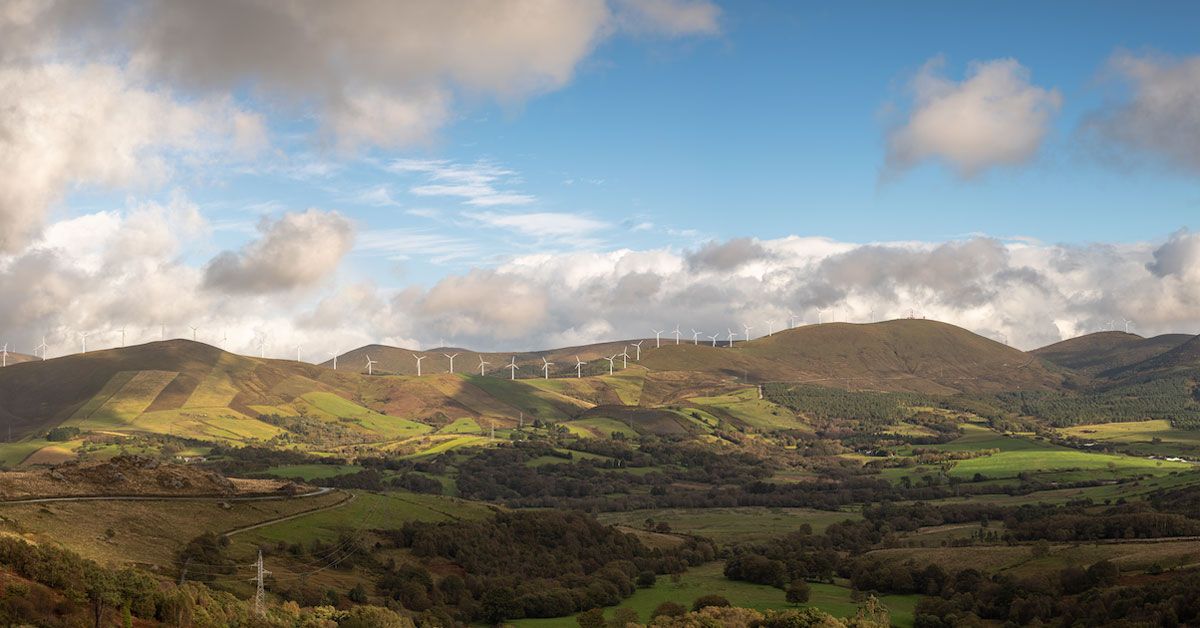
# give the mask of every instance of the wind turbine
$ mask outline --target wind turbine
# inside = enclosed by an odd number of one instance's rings
[[[718,339],[719,334],[713,334],[715,335],[710,335],[706,336],[709,337],[712,341],[712,346],[716,348],[717,337]]]
[[[745,331],[744,337],[747,342],[751,339],[750,335],[750,331],[752,328],[751,326],[744,324],[743,323],[744,333]]]
[[[627,354],[628,345],[626,345],[622,352],[619,356],[623,358],[623,369],[628,368],[628,352]]]
[[[265,358],[265,347],[267,340],[265,333],[260,336],[260,358]]]
[[[582,374],[581,373],[582,367],[584,364],[584,362],[580,360],[578,356],[575,356],[577,364],[576,363],[577,371],[577,378],[581,378]]]
[[[694,328],[692,329],[693,337],[693,344],[696,345],[698,344],[698,338],[702,333]]]
[[[640,352],[643,341],[639,341],[635,343],[630,343],[635,347],[636,353],[635,351],[636,358],[635,356],[635,361],[640,361]]]
[[[367,365],[368,375],[373,375],[373,365],[377,362],[372,360],[369,355],[366,355],[366,359]]]
[[[1130,333],[1129,330],[1130,326],[1133,322],[1132,320],[1123,318],[1122,320],[1124,321],[1125,327],[1125,333]]]
[[[789,328],[794,328],[796,325],[795,320],[800,317],[794,314],[789,313],[788,317],[789,319]]]
[[[613,375],[613,373],[615,358],[619,356],[614,354],[614,356],[602,358],[608,360],[610,364],[609,375]]]
[[[515,373],[519,368],[515,363],[515,356],[512,356],[510,363],[511,364],[504,366],[510,370],[510,380],[515,380]]]
[[[4,343],[0,349],[0,367],[7,367],[8,343]]]
[[[768,336],[773,335],[773,329],[774,321],[772,320],[767,320],[766,323],[767,323],[768,331]]]
[[[678,323],[673,331],[675,338],[675,344],[678,345],[680,344],[680,335],[681,333]]]
[[[417,376],[420,377],[421,375],[421,362],[426,356],[415,354],[413,356],[416,361],[417,371]]]
[[[332,362],[333,370],[337,371],[337,363],[338,353],[335,351],[328,353],[332,358]]]
[[[727,328],[728,338],[728,345],[726,346],[732,347],[733,345],[734,339],[736,335],[731,329]]]
[[[189,326],[193,333],[193,342],[197,341],[197,333],[198,327],[196,326]]]
[[[548,362],[546,358],[542,356],[543,364],[542,370],[544,374],[544,378],[547,379],[549,378],[549,367],[555,363]]]
[[[656,349],[661,347],[661,341],[660,337],[664,330],[657,330],[651,329],[655,333],[656,341]]]
[[[299,362],[301,361],[301,355],[300,357],[301,349],[301,345],[297,345],[295,346],[296,354],[296,361]]]
[[[82,353],[86,353],[86,338],[93,333],[91,332],[78,332],[81,339],[82,347]]]
[[[43,336],[41,345],[35,348],[35,355],[40,348],[41,352],[41,357],[42,361],[46,361],[46,355],[48,347],[45,341],[45,336]]]
[[[454,358],[460,354],[457,353],[452,355],[448,354],[442,354],[449,359],[449,373],[453,374],[453,362]]]
[[[479,359],[480,373],[481,377],[486,375],[486,365],[489,365],[490,363],[484,361],[482,356],[477,356]]]
[[[121,342],[120,347],[124,349],[126,342],[126,327],[124,326],[118,330],[121,335]]]

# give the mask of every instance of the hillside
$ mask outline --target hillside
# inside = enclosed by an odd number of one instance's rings
[[[771,336],[734,344],[734,348],[699,345],[664,346],[660,351],[649,352],[642,364],[652,370],[690,370],[721,373],[736,378],[759,382],[774,381],[801,382],[858,390],[907,391],[940,394],[1010,390],[1046,390],[1060,388],[1065,376],[1036,357],[952,325],[934,321],[905,319],[869,324],[832,323],[787,329]]]
[[[1190,336],[1186,342],[1139,362],[1107,370],[1100,375],[1111,380],[1130,380],[1143,381],[1151,378],[1184,375],[1194,379],[1200,378],[1200,336]]]
[[[550,372],[552,376],[576,373],[576,357],[586,363],[582,371],[583,375],[607,373],[608,362],[603,359],[628,350],[632,362],[637,350],[630,344],[639,340],[601,343],[539,351],[505,352],[480,352],[454,347],[439,347],[420,351],[383,345],[369,345],[349,351],[338,356],[338,370],[366,373],[366,360],[368,356],[374,361],[373,372],[400,375],[417,375],[416,356],[425,356],[421,363],[421,374],[428,375],[449,372],[449,355],[454,355],[454,373],[480,374],[480,359],[486,362],[485,373],[509,378],[508,364],[515,359],[517,365],[516,378],[543,378],[543,358],[553,363]],[[643,354],[654,346],[655,340],[641,340]],[[333,360],[325,361],[322,366],[333,367]]]
[[[1109,371],[1119,370],[1155,357],[1178,347],[1194,337],[1186,334],[1166,334],[1148,338],[1117,331],[1108,331],[1089,334],[1066,340],[1029,352],[1054,364],[1093,376]]]

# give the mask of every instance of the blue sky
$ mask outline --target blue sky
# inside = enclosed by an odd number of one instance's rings
[[[707,326],[838,306],[854,312],[905,312],[916,304],[935,316],[1029,345],[1095,329],[1120,316],[1136,316],[1148,334],[1199,325],[1200,278],[1189,274],[1200,256],[1200,146],[1200,5],[1184,2],[932,3],[645,0],[518,1],[481,5],[455,0],[428,6],[353,0],[336,5],[303,1],[290,13],[254,3],[153,5],[137,11],[81,0],[81,22],[38,5],[0,21],[0,54],[8,88],[0,106],[19,113],[16,133],[0,139],[0,153],[21,157],[0,179],[0,284],[37,302],[68,298],[72,308],[0,308],[0,328],[28,338],[133,321],[150,331],[161,320],[237,329],[242,346],[271,326],[281,343],[428,342],[436,335],[487,346],[581,342],[631,334],[691,311]],[[728,300],[721,310],[684,306],[712,289]],[[1136,286],[1151,305],[1135,310],[1120,298]],[[135,300],[129,289],[153,285],[162,293]],[[519,302],[527,309],[497,315],[496,302]],[[578,308],[581,298],[606,303],[597,311]],[[646,304],[635,314],[621,307],[626,298]]]

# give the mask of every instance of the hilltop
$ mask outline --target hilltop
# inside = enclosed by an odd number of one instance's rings
[[[1116,331],[1104,331],[1076,337],[1033,350],[1030,353],[1057,365],[1089,375],[1096,375],[1125,368],[1170,351],[1194,338],[1187,334],[1166,334],[1148,338],[1133,334]]]

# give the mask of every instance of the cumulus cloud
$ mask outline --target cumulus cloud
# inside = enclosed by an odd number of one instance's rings
[[[911,82],[912,102],[906,120],[887,135],[886,170],[892,173],[903,171],[927,160],[940,161],[964,178],[975,177],[991,167],[1023,165],[1034,157],[1048,132],[1050,120],[1062,103],[1057,90],[1038,87],[1030,82],[1030,72],[1013,58],[971,63],[964,81],[956,82],[942,75],[943,59],[935,58],[924,65]]]
[[[251,242],[238,251],[225,251],[209,262],[204,271],[205,287],[235,293],[269,293],[312,287],[331,274],[353,245],[354,230],[349,220],[338,213],[310,209],[301,213],[288,213],[275,221],[265,220],[259,224],[260,238]]]
[[[486,334],[498,340],[505,340],[531,335],[546,319],[547,300],[540,286],[524,280],[520,277],[488,270],[475,270],[465,275],[448,277],[437,283],[417,304],[419,315],[429,320],[440,333],[461,337]]]
[[[262,139],[261,120],[223,100],[180,103],[168,93],[137,84],[118,68],[110,65],[83,65],[48,64],[35,66],[0,65],[0,161],[6,165],[0,172],[0,251],[12,251],[35,236],[45,216],[70,186],[88,185],[115,188],[152,185],[167,180],[181,158],[195,159],[213,155],[231,155],[252,150]]]
[[[1128,87],[1125,98],[1093,114],[1085,127],[1119,148],[1157,158],[1182,169],[1200,173],[1200,55],[1178,59],[1158,58],[1120,53],[1112,58],[1108,66]]]
[[[714,241],[707,242],[696,251],[689,254],[687,258],[689,265],[693,268],[709,268],[717,270],[732,270],[750,262],[760,260],[769,256],[768,251],[756,240],[749,238],[735,238],[722,243]]]

